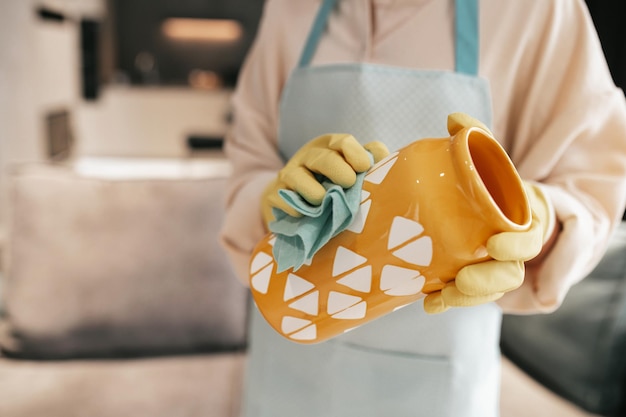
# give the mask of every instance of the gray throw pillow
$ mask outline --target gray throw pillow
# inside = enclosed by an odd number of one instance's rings
[[[9,226],[3,288],[5,316],[0,331],[0,346],[6,355],[35,358],[99,357],[198,352],[242,348],[245,343],[247,290],[235,277],[227,258],[218,241],[218,234],[222,221],[225,178],[203,178],[108,180],[81,177],[67,168],[51,166],[27,166],[16,170],[9,178]]]

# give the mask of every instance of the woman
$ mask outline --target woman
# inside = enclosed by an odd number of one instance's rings
[[[612,229],[621,216],[626,192],[626,113],[623,94],[613,85],[588,13],[580,0],[530,0],[522,2],[491,0],[441,0],[268,0],[257,39],[245,63],[233,101],[234,123],[226,141],[226,151],[234,166],[222,239],[245,283],[250,252],[268,230],[261,213],[277,203],[271,196],[280,182],[276,174],[314,137],[328,132],[348,132],[363,144],[382,139],[391,150],[406,144],[392,139],[446,136],[440,128],[449,112],[463,111],[486,123],[510,155],[522,178],[538,192],[544,228],[552,215],[556,226],[545,228],[542,254],[518,271],[523,282],[518,288],[496,288],[486,297],[437,297],[434,303],[417,303],[327,342],[303,347],[281,338],[253,311],[251,323],[249,360],[243,410],[245,416],[370,416],[489,417],[498,415],[499,354],[498,346],[501,312],[549,312],[557,308],[570,287],[592,269],[602,255]],[[435,312],[457,305],[474,305],[427,316],[422,308]],[[503,263],[497,263],[489,274],[499,276]]]

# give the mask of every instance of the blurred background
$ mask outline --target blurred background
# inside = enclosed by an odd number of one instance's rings
[[[224,187],[230,168],[220,149],[230,120],[229,101],[243,60],[255,36],[264,0],[0,0],[0,415],[4,417],[67,416],[236,416],[246,340],[247,289],[236,279],[217,239],[223,215]]]
[[[208,149],[218,149],[228,122],[228,100],[244,57],[255,35],[263,1],[256,0],[0,0],[0,184],[8,165],[24,161],[64,160],[90,157],[156,157],[177,158],[193,156]],[[0,211],[0,241],[5,234],[2,220],[4,216]]]

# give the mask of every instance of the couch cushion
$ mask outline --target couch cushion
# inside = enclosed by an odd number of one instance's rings
[[[52,166],[22,166],[10,176],[9,228],[3,290],[7,317],[0,332],[0,345],[7,355],[34,358],[94,357],[185,352],[238,348],[244,346],[247,291],[235,277],[217,238],[223,215],[224,178],[189,178],[110,180],[81,177],[68,168]]]
[[[519,316],[504,316],[502,330],[502,348],[504,353],[521,368],[547,387],[568,400],[589,411],[603,415],[626,415],[626,313],[626,223],[622,223],[613,238],[604,258],[589,276],[571,289],[562,306],[554,313],[547,315]]]

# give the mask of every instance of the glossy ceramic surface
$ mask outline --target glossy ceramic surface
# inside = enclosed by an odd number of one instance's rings
[[[350,227],[335,237],[314,256],[310,263],[298,269],[277,273],[272,253],[273,235],[269,234],[256,247],[250,262],[250,285],[255,302],[265,318],[275,330],[292,341],[303,343],[321,342],[409,304],[442,287],[447,282],[453,280],[461,267],[488,259],[484,245],[490,235],[505,231],[522,231],[529,227],[531,219],[530,207],[520,178],[504,150],[485,130],[475,127],[461,129],[454,137],[417,140],[373,166],[365,177],[359,213]]]

